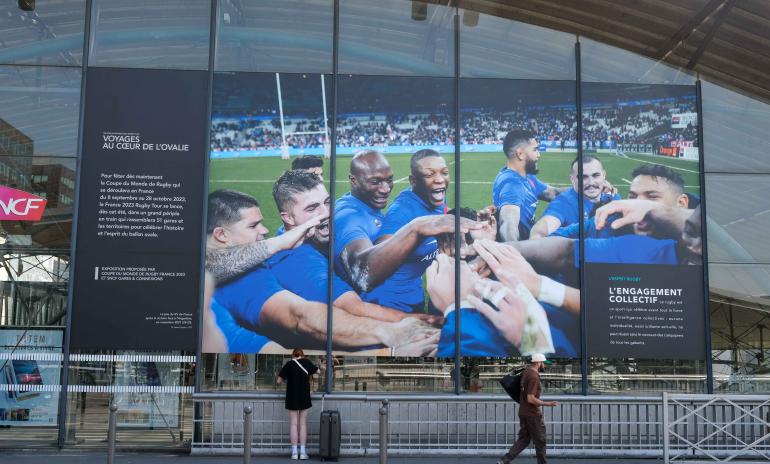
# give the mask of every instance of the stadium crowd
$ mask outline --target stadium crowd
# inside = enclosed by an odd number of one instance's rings
[[[695,113],[694,102],[687,101],[673,108],[671,104],[660,102],[631,106],[598,105],[584,109],[584,140],[591,146],[643,143],[658,146],[669,146],[672,141],[696,141],[698,131],[692,126],[682,129],[671,129],[671,114]],[[454,143],[452,118],[445,114],[417,114],[389,113],[388,114],[344,115],[337,119],[337,145],[341,147],[382,147],[398,145],[417,146],[450,145]],[[463,144],[501,144],[506,133],[513,128],[531,131],[539,141],[573,141],[577,139],[575,113],[572,107],[534,107],[506,112],[483,109],[466,110],[462,112],[461,140]],[[215,151],[233,151],[275,149],[283,145],[280,118],[247,116],[242,118],[226,117],[215,118],[212,125],[211,148]],[[284,118],[284,129],[287,146],[298,149],[323,147],[327,139],[322,118]]]

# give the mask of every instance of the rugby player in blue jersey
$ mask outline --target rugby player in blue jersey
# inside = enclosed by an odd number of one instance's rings
[[[390,238],[413,220],[425,216],[441,216],[447,213],[446,196],[450,181],[449,169],[445,160],[439,153],[431,149],[422,149],[412,155],[410,165],[409,187],[401,192],[389,207],[384,219],[380,234],[375,243],[382,243]],[[411,313],[423,313],[425,304],[421,277],[439,252],[436,237],[427,237],[413,249],[391,276],[365,296],[366,300]]]
[[[572,161],[570,177],[572,188],[558,195],[548,206],[530,232],[530,239],[542,238],[550,234],[560,227],[564,227],[579,223],[579,182],[578,159]],[[583,155],[583,219],[587,220],[594,207],[599,204],[621,199],[612,185],[607,182],[606,173],[599,158],[589,155]]]
[[[359,292],[369,292],[388,278],[426,238],[454,231],[454,215],[431,215],[415,218],[387,239],[374,243],[379,236],[385,217],[382,211],[386,206],[393,187],[393,171],[384,156],[379,152],[368,150],[356,154],[351,161],[349,175],[350,191],[335,202],[334,270]],[[463,233],[482,226],[462,218],[461,229]]]
[[[681,209],[680,213],[686,217],[690,214],[687,209],[698,205],[691,203],[693,196],[684,193],[684,181],[681,175],[667,166],[652,164],[644,164],[635,168],[631,175],[632,181],[629,187],[628,200],[616,200],[597,209],[596,213],[599,217],[593,217],[586,220],[584,226],[585,238],[608,238],[613,236],[634,233],[638,235],[649,235],[650,224],[642,217],[637,222],[625,221],[613,222],[621,211],[614,211],[618,208],[629,211],[635,209],[634,205],[647,211],[651,208],[645,205],[645,201],[653,202],[666,207]],[[579,225],[573,224],[554,230],[553,235],[571,238],[579,238]]]
[[[329,235],[328,218],[330,197],[322,181],[315,175],[305,171],[294,170],[285,172],[273,185],[273,196],[281,216],[285,229],[289,231],[318,216],[326,218],[315,229],[315,233],[296,249],[279,252],[268,260],[268,265],[280,284],[288,290],[310,301],[328,302],[328,278],[329,274],[328,251]],[[358,294],[343,280],[335,275],[332,297],[334,305],[354,315],[370,317],[379,320],[394,322],[400,321],[406,317],[406,313],[372,303],[362,301]],[[423,315],[424,319],[434,322],[434,318]]]
[[[310,302],[283,288],[268,269],[258,263],[250,263],[250,271],[243,273],[242,268],[236,271],[237,276],[220,285],[216,290],[211,305],[219,304],[229,312],[240,327],[256,332],[269,338],[284,347],[289,346],[323,349],[326,345],[327,317],[327,304]],[[209,194],[207,250],[248,249],[251,244],[264,240],[264,236],[268,231],[262,224],[262,215],[256,199],[244,193],[231,190],[221,190]],[[384,345],[390,347],[406,344],[416,339],[422,340],[433,335],[418,325],[419,321],[413,318],[395,323],[379,321],[366,317],[358,317],[333,307],[335,330],[333,334],[333,345],[338,349],[354,350],[369,346]],[[298,227],[303,236],[316,234],[315,227]],[[225,337],[230,344],[234,339],[234,333],[224,332]],[[319,224],[325,218],[317,217],[311,224]],[[227,329],[220,325],[223,332]]]
[[[538,142],[530,132],[516,129],[509,132],[504,139],[503,151],[507,159],[506,166],[502,168],[495,178],[492,190],[493,203],[499,213],[498,224],[498,230],[501,241],[510,241],[529,239],[530,231],[535,222],[534,217],[537,206],[538,200],[551,201],[568,188],[558,189],[543,183],[536,177],[540,155]]]

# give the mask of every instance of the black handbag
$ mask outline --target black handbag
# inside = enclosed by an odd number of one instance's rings
[[[508,374],[507,374],[499,381],[502,387],[506,392],[514,401],[518,403],[520,402],[521,388],[522,377],[524,369],[520,369]]]

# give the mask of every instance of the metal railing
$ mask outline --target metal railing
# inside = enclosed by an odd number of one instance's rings
[[[380,453],[380,411],[382,399],[388,399],[387,453],[397,455],[500,455],[515,441],[518,430],[517,404],[503,395],[353,395],[331,394],[325,396],[324,409],[340,410],[342,422],[342,454],[347,455],[375,455]],[[544,408],[549,444],[549,455],[578,456],[660,457],[662,448],[662,402],[660,397],[598,397],[548,396],[560,402],[557,408]],[[283,394],[227,393],[203,393],[194,395],[198,415],[194,422],[193,454],[241,454],[244,450],[244,434],[243,411],[245,406],[252,406],[251,451],[255,454],[285,454],[289,448],[288,423]],[[320,408],[315,407],[309,419],[309,443],[318,443]],[[314,395],[315,405],[320,405],[321,395]]]
[[[750,462],[770,462],[770,395],[692,395],[663,393],[663,420],[664,434],[663,451],[665,463],[687,461],[688,464],[702,463],[727,462],[738,458],[742,464]],[[748,462],[744,459],[755,459]]]

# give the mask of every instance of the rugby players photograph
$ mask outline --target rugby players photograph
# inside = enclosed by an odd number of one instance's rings
[[[238,324],[232,325],[230,320],[216,320],[230,346],[241,346],[234,343],[240,327],[268,338],[259,339],[259,343],[273,341],[282,346],[299,346],[315,349],[323,349],[326,345],[327,304],[309,301],[283,288],[264,264],[251,262],[249,271],[219,284],[211,302],[212,308],[221,305]],[[209,204],[207,249],[220,250],[237,247],[242,251],[248,251],[252,243],[262,241],[269,231],[262,223],[263,219],[258,202],[252,196],[233,190],[220,190],[209,194]],[[399,322],[385,322],[366,317],[354,316],[338,308],[332,307],[335,329],[332,339],[336,349],[353,350],[376,346],[394,347],[403,345],[412,346],[412,342],[421,342],[435,336],[435,330],[416,318],[407,318]],[[299,227],[303,237],[317,233],[314,227]],[[311,223],[316,225],[328,219],[328,215],[315,217]],[[262,347],[251,346],[246,352],[259,352]]]

